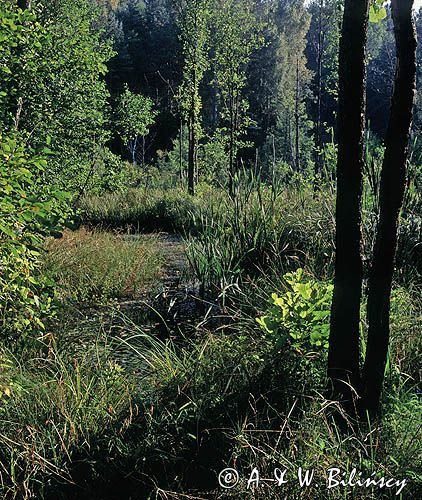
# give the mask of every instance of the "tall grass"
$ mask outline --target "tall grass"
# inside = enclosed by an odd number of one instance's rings
[[[217,288],[221,290],[247,276],[251,277],[270,270],[282,271],[291,267],[308,267],[321,276],[329,274],[332,268],[334,228],[332,197],[317,195],[310,189],[306,191],[296,190],[275,193],[272,189],[262,186],[258,180],[253,180],[239,188],[234,199],[226,197],[223,209],[211,211],[206,207],[203,211],[199,210],[197,227],[203,228],[188,239],[187,256],[193,270],[205,288]]]
[[[107,450],[131,422],[133,413],[132,400],[135,385],[110,356],[111,349],[106,339],[98,337],[96,343],[89,345],[76,357],[68,355],[59,348],[52,337],[47,337],[40,351],[26,351],[18,361],[11,353],[2,347],[2,356],[8,360],[7,367],[0,372],[0,385],[8,388],[8,396],[0,400],[0,493],[3,498],[42,498],[44,492],[53,481],[72,482],[71,469],[72,463],[78,457],[88,459],[94,445]]]
[[[275,348],[254,330],[252,323],[247,322],[230,334],[207,333],[202,339],[185,341],[178,346],[170,341],[164,345],[155,345],[151,354],[151,343],[140,336],[137,357],[154,361],[150,364],[144,381],[152,388],[148,398],[151,412],[140,443],[145,461],[143,473],[154,476],[149,485],[159,498],[180,498],[191,495],[206,498],[304,498],[341,499],[351,495],[352,489],[327,491],[324,487],[327,468],[338,467],[349,474],[354,467],[365,477],[375,472],[379,476],[409,480],[401,498],[418,498],[422,482],[419,464],[422,458],[420,415],[422,408],[414,386],[399,364],[404,349],[408,349],[415,340],[403,331],[403,323],[393,322],[393,347],[390,354],[390,368],[384,399],[384,420],[376,423],[361,422],[358,427],[350,421],[350,433],[338,427],[333,416],[336,405],[322,396],[325,384],[324,376],[316,377],[319,366],[304,367],[305,360],[299,354]],[[247,480],[253,468],[258,466],[264,478],[270,476],[275,467],[287,467],[291,478],[300,466],[315,470],[317,479],[310,489],[302,490],[294,479],[280,489],[269,486],[253,491],[247,489]],[[233,491],[226,492],[218,487],[217,478],[219,471],[227,467],[235,467],[243,479]],[[395,492],[356,488],[352,493],[355,499],[395,498]],[[394,298],[394,316],[396,321],[404,321],[399,312],[401,299]],[[412,323],[415,311],[409,310],[405,316]]]
[[[336,466],[348,472],[355,467],[363,472],[410,479],[402,498],[416,498],[422,480],[418,466],[422,459],[420,416],[422,407],[408,374],[417,375],[417,362],[420,304],[402,308],[412,298],[401,290],[393,298],[392,345],[384,402],[383,423],[365,424],[350,434],[338,429],[332,417],[333,403],[322,397],[325,381],[321,366],[289,348],[280,349],[263,336],[252,316],[217,332],[199,330],[197,337],[161,340],[126,320],[125,334],[112,339],[99,332],[88,339],[70,354],[64,341],[47,336],[41,349],[28,351],[19,363],[8,350],[3,349],[0,383],[4,397],[0,401],[0,442],[1,494],[29,499],[33,495],[41,499],[47,491],[55,499],[61,491],[67,490],[66,498],[78,498],[87,487],[86,499],[107,498],[107,487],[119,491],[122,498],[168,494],[170,498],[186,495],[217,498],[226,495],[218,486],[217,477],[220,470],[233,466],[242,474],[243,480],[230,496],[241,499],[259,494],[247,490],[244,478],[256,465],[266,474],[275,466],[315,468],[320,483],[328,467]],[[340,490],[326,493],[324,489],[301,490],[293,480],[281,490],[262,489],[263,498],[344,498],[346,493]],[[355,489],[353,498],[390,498],[371,490]],[[79,478],[83,468],[83,483],[73,487],[71,483]],[[408,356],[409,364],[403,364],[403,356]],[[129,470],[132,478],[124,477]]]
[[[82,220],[85,224],[101,226],[105,228],[128,228],[138,231],[154,231],[158,230],[171,231],[183,231],[190,223],[191,215],[197,204],[194,198],[188,195],[181,189],[174,188],[169,190],[151,189],[128,189],[127,191],[105,194],[101,196],[85,196],[80,202],[80,212]]]
[[[187,236],[189,240],[189,259],[198,278],[207,287],[217,284],[221,288],[236,280],[243,273],[254,273],[260,267],[285,266],[287,260],[291,264],[296,261],[300,266],[309,265],[316,272],[324,275],[332,270],[334,246],[334,219],[335,205],[333,180],[327,180],[320,190],[314,191],[311,183],[303,181],[290,183],[287,187],[277,182],[273,187],[264,184],[258,177],[243,171],[236,180],[235,195],[232,199],[221,189],[203,188],[196,197],[190,197],[183,190],[175,188],[164,191],[159,189],[130,189],[125,192],[85,197],[80,206],[82,220],[92,225],[144,231],[159,230],[174,231]],[[399,232],[399,245],[397,257],[398,279],[402,282],[422,282],[422,253],[420,172],[415,168],[410,175]],[[378,151],[367,150],[363,203],[363,247],[364,261],[368,264],[372,251],[378,213],[379,178],[382,154]]]
[[[109,233],[98,230],[89,231],[84,228],[74,232],[66,231],[60,240],[49,240],[47,244],[47,252],[44,263],[44,272],[51,276],[58,286],[58,294],[61,299],[71,299],[81,302],[87,301],[97,302],[112,298],[135,298],[155,285],[159,279],[164,261],[164,256],[156,237],[152,235],[134,238],[128,235],[116,233]]]

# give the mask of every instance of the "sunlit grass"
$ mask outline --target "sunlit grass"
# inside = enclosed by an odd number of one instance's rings
[[[157,236],[151,235],[144,235],[135,238],[124,234],[103,232],[104,231],[82,229],[74,232],[66,231],[61,239],[48,241],[44,269],[58,284],[58,293],[60,298],[94,302],[112,298],[135,298],[155,285],[160,276],[164,259]]]

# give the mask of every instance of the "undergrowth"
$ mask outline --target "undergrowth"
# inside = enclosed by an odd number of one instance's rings
[[[420,417],[422,408],[415,386],[418,380],[420,324],[413,320],[420,312],[420,305],[405,290],[398,289],[393,298],[392,346],[383,401],[383,421],[353,423],[349,431],[335,424],[336,405],[325,398],[324,354],[318,358],[306,356],[294,343],[280,344],[274,337],[265,335],[253,317],[246,317],[227,328],[212,332],[202,328],[195,337],[168,338],[163,340],[122,318],[126,334],[110,337],[104,332],[95,332],[84,338],[70,356],[65,342],[73,344],[73,340],[46,338],[36,354],[28,352],[20,365],[7,350],[2,351],[1,387],[4,395],[0,404],[0,452],[2,471],[2,493],[27,498],[35,491],[40,498],[180,498],[192,496],[198,498],[343,498],[349,493],[339,488],[328,492],[324,487],[328,468],[337,467],[348,474],[354,467],[366,477],[374,472],[380,476],[408,479],[402,498],[416,499],[420,491],[422,454]],[[247,489],[247,480],[255,466],[267,477],[275,467],[288,469],[291,478],[299,468],[314,469],[316,480],[310,488],[301,489],[294,479],[280,489],[270,484],[258,490]],[[218,475],[226,467],[237,468],[241,479],[232,491],[219,488]],[[377,490],[354,488],[354,498],[394,498],[396,490]],[[402,357],[404,352],[413,352],[404,366]],[[279,297],[283,296],[280,282]],[[412,304],[402,309],[404,303]]]

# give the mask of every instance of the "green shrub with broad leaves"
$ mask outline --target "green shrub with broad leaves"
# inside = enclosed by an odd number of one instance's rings
[[[329,283],[318,281],[305,275],[303,269],[299,269],[295,272],[284,274],[283,281],[285,289],[281,294],[273,293],[271,299],[271,304],[265,315],[257,318],[257,322],[263,330],[275,344],[277,348],[282,348],[289,344],[294,349],[301,353],[312,356],[328,348],[330,311],[333,289],[333,285]]]
[[[48,148],[39,154],[30,150],[18,135],[0,136],[0,329],[3,338],[21,336],[37,330],[41,332],[44,328],[44,318],[51,314],[52,306],[51,283],[39,273],[41,251],[44,237],[60,230],[68,211],[67,206],[67,194],[47,188],[38,189],[39,183],[47,163]]]

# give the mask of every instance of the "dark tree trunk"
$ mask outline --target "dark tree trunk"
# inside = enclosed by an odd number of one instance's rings
[[[328,375],[332,382],[333,394],[335,398],[351,404],[354,390],[359,391],[359,331],[362,282],[361,233],[361,218],[360,214],[362,191],[363,152],[365,105],[365,82],[366,78],[365,57],[368,23],[368,16],[370,0],[345,0],[344,13],[339,55],[339,91],[338,136],[337,193],[336,218],[336,253],[335,274],[330,331],[330,344],[328,360]]]
[[[390,302],[397,238],[399,215],[403,201],[406,179],[406,166],[416,83],[416,73],[417,69],[416,54],[417,41],[412,12],[413,0],[392,0],[392,12],[396,42],[397,58],[396,74],[389,122],[385,142],[385,153],[381,175],[380,192],[380,212],[369,283],[367,314],[369,328],[365,363],[363,371],[364,397],[363,405],[365,409],[376,410],[379,404],[388,352]]]

